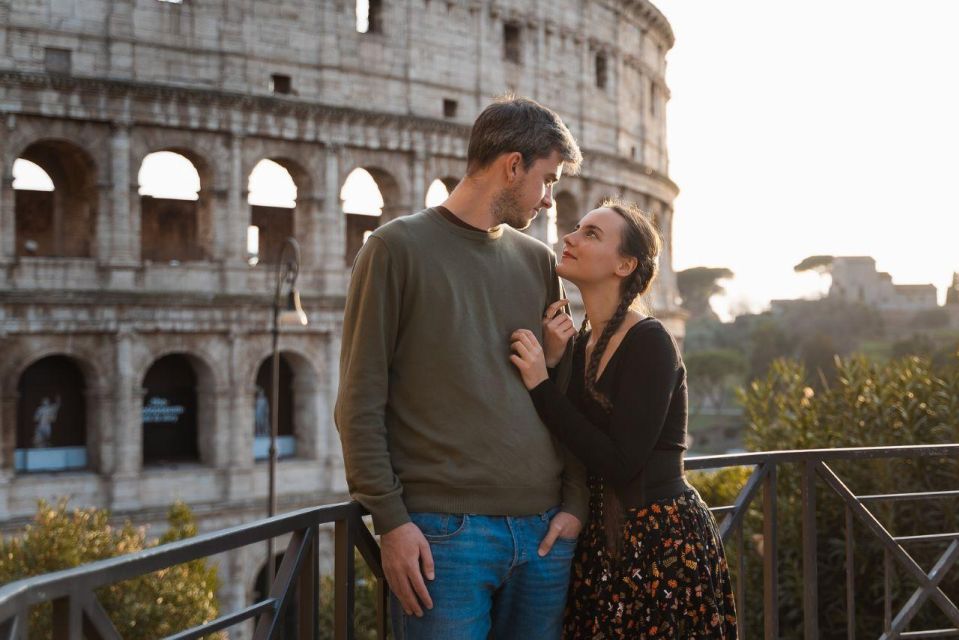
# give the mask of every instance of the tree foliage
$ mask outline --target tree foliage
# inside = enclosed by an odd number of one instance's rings
[[[860,356],[837,360],[835,380],[818,391],[807,384],[807,372],[798,361],[776,360],[765,377],[754,381],[740,394],[749,425],[746,440],[750,450],[766,450],[952,443],[959,440],[959,366],[936,370],[927,359],[911,357],[890,361],[876,361]],[[956,490],[959,466],[956,458],[911,460],[902,459],[829,463],[832,469],[856,495]],[[846,624],[844,562],[844,507],[837,495],[819,482],[817,509],[820,625],[822,637],[844,637]],[[803,581],[801,571],[801,498],[799,468],[787,464],[779,469],[780,614],[784,637],[797,638],[801,636]],[[882,608],[874,604],[883,600],[883,552],[880,543],[859,523],[854,527],[857,635],[875,638],[882,634]],[[955,499],[871,504],[870,508],[889,531],[898,536],[953,532],[959,525]],[[930,629],[949,625],[933,604],[926,604],[910,629]],[[944,544],[909,545],[908,550],[923,567],[929,569],[944,549]],[[916,588],[916,583],[896,570],[893,576],[894,605],[898,608]],[[761,562],[747,564],[746,585],[755,594],[761,579]],[[953,569],[941,586],[952,599],[959,598],[959,573]],[[754,632],[761,628],[756,600],[752,599],[746,619]]]
[[[831,267],[834,261],[834,257],[826,255],[809,256],[793,267],[795,272],[814,271],[821,273],[827,272]]]
[[[55,506],[41,500],[33,521],[18,534],[0,541],[0,583],[5,583],[141,550],[160,544],[197,535],[197,527],[189,508],[181,502],[174,503],[168,513],[169,528],[159,540],[148,541],[144,528],[134,527],[129,521],[118,527],[109,524],[109,511],[93,508],[68,510],[66,499],[61,499]],[[122,637],[129,640],[144,640],[167,636],[216,618],[218,614],[217,590],[220,585],[216,568],[202,558],[98,589],[96,595]],[[45,603],[34,608],[29,619],[29,638],[51,638],[51,603]],[[208,638],[225,638],[220,634],[211,634]]]
[[[685,307],[690,313],[692,317],[714,317],[715,315],[709,305],[709,301],[712,296],[724,292],[724,288],[719,284],[720,280],[734,278],[733,272],[729,268],[696,267],[677,272],[677,285]]]

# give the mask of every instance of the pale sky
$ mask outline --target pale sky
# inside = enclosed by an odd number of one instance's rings
[[[872,255],[897,283],[934,283],[939,289],[941,303],[953,270],[959,271],[959,39],[959,1],[921,0],[907,3],[882,0],[815,0],[789,3],[766,0],[653,0],[672,23],[677,45],[668,55],[667,81],[672,92],[667,125],[672,178],[682,191],[675,203],[674,265],[677,270],[700,265],[730,267],[737,276],[727,286],[730,295],[712,302],[724,316],[729,306],[760,308],[771,298],[810,296],[823,286],[816,276],[798,277],[791,268],[809,254]]]

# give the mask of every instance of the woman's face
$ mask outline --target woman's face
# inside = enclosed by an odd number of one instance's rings
[[[620,253],[621,238],[626,222],[618,213],[611,209],[602,206],[587,213],[573,231],[562,238],[564,247],[557,266],[558,275],[578,285],[595,283],[609,280],[618,282],[632,271],[636,260],[624,258]]]

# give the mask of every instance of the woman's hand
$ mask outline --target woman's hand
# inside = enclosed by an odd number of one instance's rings
[[[509,358],[519,371],[527,389],[532,389],[548,378],[546,363],[543,350],[534,334],[526,329],[520,329],[511,334],[511,350],[513,354]]]
[[[556,367],[562,358],[569,340],[577,333],[571,317],[560,310],[570,302],[566,299],[560,299],[549,306],[546,311],[542,322],[543,328],[545,361],[548,368]]]

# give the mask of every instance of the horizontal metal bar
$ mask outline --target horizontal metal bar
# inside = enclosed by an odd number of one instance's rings
[[[937,542],[955,540],[959,540],[959,532],[953,532],[951,533],[947,533],[905,536],[892,537],[897,543],[909,542]]]
[[[262,520],[169,543],[131,554],[111,558],[52,573],[16,581],[0,588],[0,620],[5,619],[33,605],[83,591],[92,591],[98,588],[196,559],[203,558],[246,546],[314,525],[345,520],[351,517],[360,517],[364,510],[357,503],[346,502],[338,504],[304,509]]]
[[[200,638],[213,632],[223,630],[256,616],[263,611],[274,607],[276,603],[276,598],[269,598],[237,611],[191,629],[183,631],[174,635],[167,636],[165,640],[192,640],[196,638]]]
[[[959,637],[959,629],[955,628],[949,629],[941,629],[924,631],[906,632],[901,632],[899,635],[900,638],[942,638]]]
[[[735,505],[725,505],[727,506],[711,507],[710,510],[718,520],[719,516],[725,515],[734,511],[735,509]]]
[[[861,502],[880,501],[903,501],[933,499],[942,499],[954,497],[959,497],[959,490],[953,491],[936,491],[905,493],[879,494],[856,496]]]
[[[261,612],[276,606],[276,598],[268,598],[244,608],[206,623],[171,636],[167,636],[165,640],[192,640],[224,629],[228,629],[234,625],[259,615]]]
[[[684,461],[685,469],[691,470],[714,469],[735,466],[751,466],[768,462],[783,463],[802,462],[810,460],[825,461],[840,459],[870,459],[932,457],[950,457],[959,456],[959,444],[946,444],[942,445],[906,445],[900,446],[795,450],[690,457]]]

